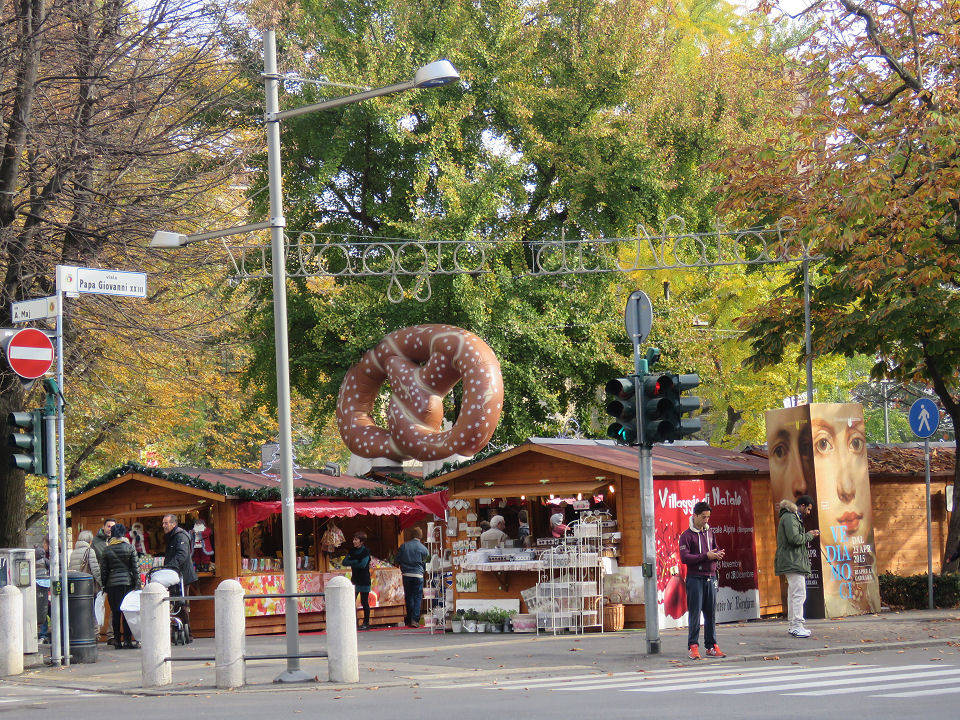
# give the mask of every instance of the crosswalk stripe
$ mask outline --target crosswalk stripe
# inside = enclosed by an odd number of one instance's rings
[[[688,671],[684,679],[671,678],[660,681],[653,679],[638,678],[633,680],[619,680],[614,682],[602,684],[578,684],[574,687],[558,687],[553,689],[562,690],[584,690],[599,689],[623,685],[644,686],[636,690],[653,692],[662,689],[686,688],[693,692],[703,692],[697,687],[708,683],[718,683],[723,684],[728,681],[749,679],[761,681],[765,678],[778,679],[782,676],[799,676],[809,673],[823,672],[821,668],[775,668],[762,667],[736,670],[731,669],[708,676],[698,672],[694,675]]]
[[[875,697],[896,698],[904,698],[917,697],[931,695],[955,694],[960,692],[960,687],[954,686],[947,688],[939,688],[920,691],[914,691],[898,693],[886,693],[874,695]]]
[[[741,687],[734,689],[704,691],[712,694],[718,694],[733,695],[766,692],[776,692],[783,693],[789,690],[800,688],[818,688],[856,684],[862,688],[865,683],[874,683],[906,679],[928,677],[932,669],[928,666],[902,666],[904,667],[884,669],[876,673],[886,675],[882,678],[860,677],[849,677],[832,680],[820,680],[813,682],[791,683],[790,687],[767,687],[763,686]],[[915,672],[898,672],[898,671],[917,667],[922,667],[925,669]]]
[[[578,683],[578,687],[591,687],[594,683],[599,687],[604,687],[612,683],[631,682],[654,682],[662,679],[668,682],[676,682],[678,677],[691,678],[692,671],[690,666],[673,670],[655,671],[647,673],[640,673],[635,671],[614,673],[607,675],[600,674],[533,679],[528,681],[518,680],[511,680],[498,683],[497,687],[501,688],[510,686],[523,687],[537,686],[542,687],[555,685],[559,686],[566,685],[575,680],[595,681],[584,685]],[[696,671],[696,678],[733,675],[752,670],[760,670],[772,672],[770,668],[763,666],[756,668],[736,668],[729,666]]]
[[[692,692],[715,692],[713,688],[735,685],[768,685],[772,683],[784,683],[793,680],[806,680],[810,678],[829,677],[836,677],[838,668],[846,674],[861,675],[867,673],[891,671],[879,669],[874,665],[859,665],[854,667],[839,667],[794,668],[787,670],[780,670],[778,674],[771,673],[771,677],[763,677],[758,674],[750,677],[727,680],[720,679],[711,687],[698,687],[690,682],[680,683],[662,684],[656,687],[631,688],[628,692],[660,692],[670,690],[688,690]],[[771,685],[773,690],[784,689],[784,685]],[[911,665],[905,667],[909,668],[926,667],[926,665]],[[892,670],[904,670],[902,666]]]
[[[881,683],[882,687],[874,688],[865,688],[861,685],[857,687],[840,687],[792,693],[788,692],[783,694],[794,696],[808,696],[817,697],[825,695],[851,694],[868,691],[898,689],[940,685],[957,682],[956,675],[960,675],[960,669],[942,671],[937,678],[890,683],[885,679],[878,679],[874,681],[863,680],[865,684],[876,683]]]
[[[645,679],[673,678],[675,676],[685,677],[691,674],[691,667],[682,667],[677,669],[657,670],[648,672],[628,671],[607,674],[593,673],[589,674],[521,679],[514,679],[499,681],[489,681],[470,683],[458,683],[453,686],[446,684],[425,686],[425,689],[447,689],[451,687],[462,688],[492,687],[500,689],[525,688],[567,683],[580,680],[591,680],[600,683],[608,681],[621,681],[626,678],[633,680]],[[697,670],[697,677],[730,674],[743,671],[731,669],[730,665],[726,663],[726,667],[717,666],[711,669]]]

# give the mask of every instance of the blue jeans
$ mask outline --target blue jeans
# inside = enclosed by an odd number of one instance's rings
[[[423,577],[415,577],[403,576],[402,579],[405,598],[405,624],[408,625],[419,622],[421,611],[421,607],[423,591]]]
[[[711,648],[716,644],[715,627],[715,613],[716,593],[713,578],[709,577],[688,575],[686,579],[686,590],[689,628],[688,633],[688,645],[699,644],[699,638],[701,622],[701,610],[703,615],[704,637],[706,648]]]

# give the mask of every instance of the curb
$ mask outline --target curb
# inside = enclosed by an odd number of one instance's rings
[[[384,688],[417,686],[420,682],[415,680],[399,681],[393,680],[381,682],[373,680],[344,686],[321,681],[291,684],[260,683],[233,689],[221,689],[211,686],[148,688],[93,688],[72,683],[68,684],[8,678],[23,684],[100,693],[119,696],[146,696],[155,697],[177,695],[204,695],[234,693],[251,693],[325,691],[341,692]],[[778,651],[774,650],[765,653],[731,656],[721,659],[712,660],[707,664],[753,662],[791,658],[863,653],[955,644],[960,645],[960,636],[909,641],[878,643]],[[702,666],[702,662],[675,662],[675,666],[685,667]]]
[[[746,662],[768,660],[775,658],[805,657],[822,655],[849,654],[913,648],[928,646],[936,646],[954,644],[960,644],[960,637],[950,637],[948,638],[932,638],[925,640],[905,641],[881,643],[865,643],[853,646],[841,646],[826,648],[814,648],[782,651],[782,652],[775,651],[732,657],[727,660]]]

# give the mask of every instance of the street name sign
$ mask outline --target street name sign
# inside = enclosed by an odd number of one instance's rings
[[[940,420],[940,414],[935,402],[927,398],[922,398],[915,401],[912,405],[909,411],[909,423],[914,434],[921,438],[928,438],[936,432],[939,426]]]
[[[147,273],[69,266],[59,266],[61,283],[60,290],[66,293],[97,294],[145,298],[147,291]]]
[[[54,356],[54,350],[53,345],[45,333],[35,328],[25,328],[13,334],[6,345],[6,355],[11,368],[16,373],[25,379],[32,380],[40,377],[46,373],[53,364]]]
[[[56,296],[48,296],[50,297],[39,298],[12,303],[11,310],[13,323],[41,320],[45,320],[56,316],[57,312]]]

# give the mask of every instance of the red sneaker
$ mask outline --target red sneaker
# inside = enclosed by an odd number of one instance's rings
[[[720,658],[726,657],[726,654],[722,652],[722,651],[717,644],[712,645],[714,646],[707,650],[707,655],[711,657],[715,657]]]
[[[689,646],[689,658],[693,660],[700,660],[701,656],[699,651],[699,647],[696,643]]]

